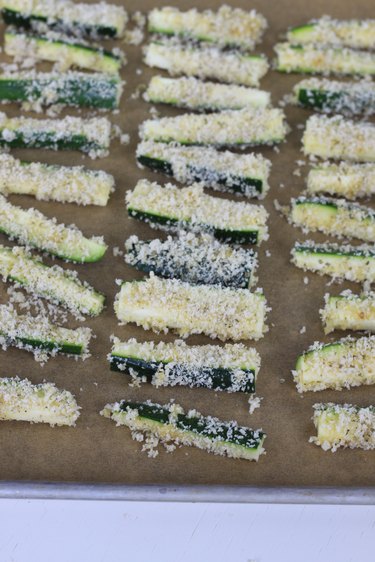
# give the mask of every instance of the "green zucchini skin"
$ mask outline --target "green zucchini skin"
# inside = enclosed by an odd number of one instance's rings
[[[190,244],[179,237],[172,243],[160,241],[160,250],[151,250],[152,243],[138,240],[128,240],[125,245],[126,249],[126,263],[145,273],[152,272],[160,277],[181,279],[192,284],[220,285],[224,287],[247,288],[252,284],[252,278],[254,267],[254,252],[250,250],[233,250],[232,256],[228,255],[224,257],[217,252],[215,257],[209,254],[210,250],[215,248],[214,244],[209,244],[203,239],[196,238],[195,242]],[[226,248],[230,251],[228,244],[221,247]],[[204,255],[204,247],[208,248]],[[215,241],[216,249],[219,244]]]
[[[72,32],[75,30],[66,24],[67,23],[59,19],[50,22],[47,17],[36,15],[24,14],[8,8],[2,8],[2,14],[3,20],[6,25],[11,25],[22,28],[26,30],[33,30],[40,23],[48,24],[48,27],[56,31],[67,32]],[[117,31],[114,27],[105,25],[93,26],[75,23],[74,28],[79,30],[82,34],[89,36],[97,36],[105,38],[113,38],[117,36]]]
[[[206,377],[211,383],[210,389],[219,390],[229,390],[233,387],[232,369],[207,367],[191,367],[180,364],[171,366],[168,371],[169,377],[184,377],[189,380],[188,385],[194,387],[207,387],[202,378]],[[154,376],[157,372],[160,365],[166,365],[166,363],[145,361],[139,358],[127,357],[111,354],[110,359],[110,367],[112,371],[122,372],[132,370],[140,377],[146,377],[147,382],[151,383]],[[255,393],[255,370],[243,370],[249,377],[239,390],[240,392],[251,393]]]
[[[296,244],[295,251],[301,253],[308,253],[325,256],[326,255],[350,256],[362,259],[375,257],[375,250],[368,250],[364,251],[358,250],[351,250],[341,251],[334,248],[323,246],[316,246],[314,247],[306,245],[300,244]]]
[[[325,91],[315,90],[300,89],[298,93],[298,102],[302,105],[307,108],[324,110],[325,109],[333,109],[340,105],[340,100],[344,97],[342,93],[338,92],[329,92]]]
[[[238,231],[225,229],[221,229],[214,227],[210,227],[206,225],[191,224],[190,222],[184,222],[177,219],[145,212],[138,211],[128,207],[128,213],[131,217],[156,226],[160,226],[168,229],[173,229],[177,227],[184,228],[188,230],[197,230],[210,233],[220,241],[227,242],[256,245],[258,242],[258,231]]]
[[[31,338],[21,338],[17,337],[12,339],[15,343],[19,343],[26,347],[30,347],[34,349],[38,349],[53,352],[58,352],[73,355],[82,355],[84,349],[82,344],[76,344],[72,342],[58,342],[42,340]]]
[[[56,80],[56,96],[51,103],[71,106],[100,108],[105,109],[114,109],[118,107],[119,89],[119,80],[111,77],[99,79],[96,79],[88,75],[86,79],[80,78],[67,77],[63,79],[61,85]],[[43,96],[45,88],[54,84],[53,80],[33,78],[3,77],[0,76],[0,100],[5,101],[14,102],[34,101],[40,99],[44,101]]]
[[[232,422],[225,423],[217,421],[215,424],[210,423],[210,418],[206,418],[202,416],[196,417],[189,417],[184,414],[177,414],[174,420],[173,425],[179,429],[195,433],[195,434],[210,438],[214,441],[225,441],[231,444],[256,449],[260,444],[265,435],[263,432],[237,426]],[[162,424],[170,424],[170,410],[157,404],[138,403],[130,402],[123,400],[120,404],[120,410],[124,411],[133,410],[137,410],[139,416]]]
[[[6,146],[12,148],[50,148],[56,150],[75,150],[88,153],[91,151],[100,150],[102,147],[97,142],[91,141],[84,135],[76,134],[63,136],[57,135],[53,132],[39,132],[32,136],[25,136],[21,131],[15,131],[12,140],[3,137],[3,130],[0,129],[0,146]]]
[[[246,194],[251,186],[257,193],[262,193],[263,183],[261,180],[254,178],[245,178],[226,173],[219,173],[215,172],[215,179],[218,184],[224,186],[229,191],[240,194]],[[173,169],[171,164],[167,161],[142,155],[137,158],[139,164],[147,167],[156,172],[160,172],[173,177]],[[212,171],[208,168],[199,168],[194,166],[188,166],[192,181],[197,182],[209,183],[211,181]]]

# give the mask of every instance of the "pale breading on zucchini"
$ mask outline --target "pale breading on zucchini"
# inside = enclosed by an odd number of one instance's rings
[[[38,258],[32,255],[22,247],[10,247],[0,246],[0,275],[4,281],[12,281],[33,295],[39,296],[64,307],[76,314],[85,314],[93,316],[99,315],[103,309],[105,299],[104,295],[96,291],[88,284],[80,281],[75,271],[63,269],[55,265],[51,267],[46,265]]]
[[[54,201],[65,203],[75,203],[79,205],[94,205],[103,206],[107,205],[110,194],[114,191],[114,177],[102,170],[91,170],[82,166],[71,167],[37,162],[29,162],[21,161],[6,153],[1,153],[0,158],[0,192],[4,195],[17,194],[34,196],[37,200]]]
[[[152,271],[158,276],[165,278],[174,278],[194,284],[220,285],[225,287],[244,288],[249,288],[257,281],[254,274],[257,267],[257,255],[252,250],[221,243],[210,236],[205,234],[197,235],[193,233],[183,231],[173,238],[169,236],[166,240],[154,239],[150,241],[143,241],[133,234],[125,243],[125,261],[139,270],[148,273]]]
[[[124,55],[118,51],[110,51],[106,50],[101,47],[54,32],[49,32],[44,35],[36,35],[28,34],[14,30],[6,30],[4,36],[4,50],[7,55],[15,57],[16,61],[20,61],[27,57],[42,61],[55,62],[59,64],[59,68],[64,71],[72,67],[76,67],[82,69],[117,75],[125,61]]]
[[[314,43],[315,44],[327,44],[351,47],[357,49],[375,49],[375,19],[359,19],[339,20],[326,16],[321,18],[310,22],[306,24],[294,27],[288,30],[287,35],[288,41],[298,44]]]
[[[50,219],[33,208],[25,209],[11,204],[4,196],[0,194],[0,232],[4,233],[11,239],[15,239],[26,246],[39,249],[66,260],[83,263],[88,262],[93,262],[101,260],[108,248],[102,237],[86,238],[78,228],[68,227],[57,222],[55,218]]]
[[[109,38],[123,37],[128,17],[124,7],[104,2],[92,3],[77,3],[70,0],[1,0],[0,6],[4,22],[8,25],[12,25],[27,29],[33,29],[37,31],[55,29],[81,37],[87,35],[91,37]]]
[[[45,355],[55,355],[58,353],[62,353],[76,356],[80,356],[84,359],[89,356],[88,346],[92,335],[91,329],[84,327],[80,327],[75,329],[71,329],[60,326],[49,321],[47,317],[42,315],[34,316],[27,314],[18,314],[14,307],[7,305],[0,305],[0,347],[6,350],[8,346],[13,346],[33,352],[37,356],[41,352]]]
[[[335,280],[339,281],[344,279],[355,282],[364,282],[373,283],[375,280],[375,251],[373,245],[362,245],[358,246],[340,245],[332,243],[318,244],[312,241],[296,242],[292,250],[292,263],[305,271],[313,271],[321,275],[329,275]]]
[[[271,168],[271,162],[260,154],[240,154],[227,151],[219,151],[212,147],[182,146],[149,141],[144,141],[138,144],[136,153],[138,164],[173,177],[183,184],[201,183],[205,186],[218,191],[226,191],[252,198],[264,198],[269,189],[268,180]]]
[[[56,150],[78,150],[88,154],[91,158],[102,157],[108,154],[111,137],[111,123],[107,118],[101,117],[84,118],[68,116],[61,119],[38,119],[21,116],[17,117],[9,117],[4,113],[0,111],[0,146],[12,148],[44,148]]]
[[[355,294],[348,290],[337,296],[326,294],[324,308],[320,310],[322,320],[325,334],[328,334],[335,330],[354,330],[375,332],[375,294],[372,292],[365,292],[361,294]]]
[[[206,232],[221,240],[242,243],[259,244],[268,238],[268,231],[267,224],[268,214],[263,206],[213,197],[205,194],[201,185],[197,183],[183,189],[167,183],[164,187],[147,180],[140,180],[132,191],[127,191],[126,200],[128,214],[132,217],[147,222],[152,227],[175,231],[181,229],[192,230],[198,232]]]
[[[344,197],[352,200],[369,196],[375,194],[375,164],[368,163],[362,164],[352,164],[345,162],[341,162],[337,164],[329,162],[325,162],[320,165],[315,166],[309,171],[307,179],[307,192],[311,194],[320,193],[325,193]]]
[[[52,383],[47,383],[33,384],[27,379],[15,378],[0,378],[0,420],[5,420],[26,421],[32,423],[46,423],[52,426],[75,426],[77,420],[79,416],[79,407],[73,395],[68,390],[60,390]]]
[[[182,11],[174,7],[155,8],[148,13],[148,32],[169,36],[174,36],[184,39],[215,44],[221,47],[234,47],[251,50],[259,43],[267,26],[267,21],[263,15],[254,10],[247,11],[226,5],[222,5],[217,11],[207,10],[199,11],[195,8],[186,11]]]
[[[77,71],[68,71],[63,73],[51,72],[38,72],[34,69],[31,70],[15,70],[2,72],[0,76],[0,103],[15,102],[21,103],[23,108],[39,111],[45,106],[57,105],[61,106],[88,107],[102,109],[114,109],[118,108],[123,88],[123,82],[118,75],[96,72],[91,74]]]
[[[375,336],[356,339],[350,337],[328,344],[322,344],[317,342],[304,353],[298,357],[293,375],[298,392],[313,391],[319,391],[327,389],[339,390],[364,385],[371,385],[375,383]]]
[[[115,312],[121,323],[127,323],[134,322],[146,329],[150,329],[156,332],[167,331],[171,329],[183,337],[193,334],[203,334],[223,340],[260,339],[268,329],[265,323],[267,305],[264,295],[259,291],[251,292],[247,289],[225,288],[213,285],[194,285],[174,279],[162,279],[151,273],[149,278],[139,281],[132,281],[124,282],[115,300]]]
[[[239,110],[229,110],[208,114],[187,113],[179,116],[145,120],[140,127],[140,139],[168,143],[178,143],[184,145],[204,145],[221,147],[230,146],[251,146],[264,144],[270,145],[284,141],[288,131],[283,110],[277,109],[253,109],[248,108]]]
[[[309,197],[301,196],[291,200],[291,205],[289,215],[289,220],[293,225],[301,227],[305,232],[314,231],[318,231],[342,238],[344,237],[355,238],[368,242],[375,242],[375,211],[370,208],[353,203],[349,203],[344,199],[337,199],[321,196],[313,196]]]
[[[146,65],[168,71],[169,75],[180,75],[193,76],[203,79],[213,79],[220,82],[229,83],[252,87],[258,87],[261,79],[268,72],[269,66],[267,59],[262,55],[256,55],[234,51],[222,51],[215,47],[194,46],[171,42],[152,42],[144,48],[144,61]]]
[[[203,81],[193,77],[170,78],[161,76],[153,76],[144,95],[144,99],[149,102],[154,103],[162,103],[197,111],[215,111],[229,109],[242,109],[248,107],[262,108],[270,106],[271,97],[269,92],[252,88],[231,84],[219,84],[221,83]]]
[[[347,160],[362,162],[375,162],[375,125],[370,122],[356,122],[346,119],[340,115],[329,117],[322,115],[313,115],[307,121],[302,140],[303,150],[306,155],[312,155],[327,158]]]
[[[226,344],[222,346],[207,345],[189,346],[182,340],[177,340],[172,343],[158,342],[137,342],[134,338],[122,343],[118,338],[114,338],[114,342],[109,358],[111,370],[129,373],[136,383],[148,382],[157,387],[172,387],[177,385],[188,386],[192,388],[200,387],[231,392],[243,392],[254,393],[256,381],[260,366],[260,357],[255,349],[246,347],[242,344]]]
[[[371,51],[352,49],[345,47],[338,47],[322,44],[316,44],[296,45],[289,43],[278,43],[275,47],[277,57],[276,64],[276,69],[281,72],[293,73],[321,74],[328,75],[332,74],[343,75],[351,75],[370,76],[375,74],[375,53]]]
[[[374,83],[368,80],[363,80],[356,82],[346,82],[329,80],[327,79],[310,78],[301,81],[294,86],[293,93],[292,102],[307,108],[327,113],[340,113],[358,115],[362,114],[371,115],[375,112],[375,87]]]
[[[317,431],[317,435],[310,438],[310,442],[314,443],[319,446],[325,451],[330,450],[334,452],[340,447],[353,449],[357,448],[367,450],[375,449],[375,409],[373,406],[365,407],[360,407],[347,404],[321,403],[313,405],[314,411],[313,421]]]
[[[107,404],[99,414],[116,422],[117,426],[126,425],[132,432],[132,437],[136,439],[140,432],[155,437],[158,442],[177,445],[194,446],[214,454],[230,457],[257,461],[264,451],[263,444],[266,434],[261,430],[253,430],[247,427],[239,426],[236,421],[223,422],[216,418],[209,416],[205,417],[195,410],[184,411],[180,405],[173,403],[162,405],[156,404],[149,401],[144,403],[136,403],[123,400],[112,404]],[[149,451],[149,456],[157,456],[157,451]]]

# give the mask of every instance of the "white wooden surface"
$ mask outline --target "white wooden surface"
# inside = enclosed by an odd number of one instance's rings
[[[189,562],[375,562],[375,506],[339,506],[198,504],[144,503],[37,500],[0,500],[0,562],[11,562]]]

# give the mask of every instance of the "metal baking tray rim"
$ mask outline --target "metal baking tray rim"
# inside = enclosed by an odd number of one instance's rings
[[[183,502],[246,503],[305,504],[371,505],[375,505],[375,487],[293,487],[229,486],[194,485],[183,486],[163,485],[134,485],[82,483],[19,481],[0,481],[0,499],[42,499],[87,500],[108,500],[166,502]]]

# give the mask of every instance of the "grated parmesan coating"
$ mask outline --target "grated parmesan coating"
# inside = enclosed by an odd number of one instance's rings
[[[364,113],[369,116],[375,113],[375,84],[367,79],[362,81],[352,82],[333,81],[326,79],[310,78],[301,81],[294,86],[293,91],[292,103],[304,106],[327,113],[340,113],[356,115]]]
[[[34,29],[39,31],[49,29],[50,27],[62,29],[79,36],[87,34],[90,35],[113,35],[120,37],[124,34],[125,28],[128,18],[127,14],[123,7],[105,2],[91,3],[79,3],[68,0],[1,0],[1,9],[13,11],[25,18],[30,17],[29,24]],[[109,30],[105,33],[105,29]]]
[[[169,78],[161,76],[153,76],[143,97],[146,101],[154,103],[162,103],[174,105],[178,107],[202,111],[208,110],[237,109],[242,109],[248,107],[258,107],[262,108],[270,106],[271,97],[269,92],[252,88],[230,84],[221,84],[214,82],[205,82],[193,77]]]
[[[0,195],[0,230],[6,234],[12,239],[17,239],[24,245],[37,248],[67,260],[78,262],[95,262],[102,258],[107,248],[102,237],[85,238],[81,231],[74,227],[67,227],[63,224],[57,223],[55,218],[49,219],[34,208],[24,209],[9,203],[6,198]]]
[[[142,271],[148,272],[153,271],[156,275],[166,278],[176,278],[194,284],[218,284],[225,287],[247,288],[252,286],[256,280],[253,275],[258,264],[256,254],[251,250],[220,243],[209,235],[205,234],[196,236],[192,233],[181,232],[176,238],[169,237],[165,240],[155,239],[148,241],[139,240],[137,236],[133,235],[125,242],[126,253],[125,258],[126,263],[133,266]]]
[[[305,25],[293,28],[288,31],[287,36],[288,41],[295,42],[299,44],[311,43],[322,44],[320,43],[342,46],[347,46],[355,48],[371,49],[375,49],[375,19],[363,19],[341,20],[334,19],[329,16],[323,16],[322,18],[314,20]]]
[[[7,55],[15,57],[15,62],[21,62],[26,58],[30,59],[35,65],[36,61],[43,60],[58,63],[58,69],[63,72],[74,66],[79,68],[111,74],[116,74],[120,71],[122,64],[126,62],[124,54],[118,49],[111,51],[105,50],[101,47],[95,46],[82,40],[77,40],[66,35],[50,31],[43,35],[31,35],[15,31],[11,29],[6,31],[4,35],[4,51]]]
[[[195,410],[191,410],[185,413],[180,405],[173,403],[167,404],[163,406],[149,402],[142,404],[123,401],[119,403],[107,404],[100,414],[115,421],[117,426],[125,425],[138,434],[142,432],[148,437],[153,436],[157,438],[152,446],[156,447],[159,441],[163,443],[170,443],[178,445],[194,446],[214,454],[257,461],[264,451],[263,446],[265,435],[261,430],[252,430],[246,427],[240,426],[235,421],[223,422],[216,418],[209,416],[205,417]],[[164,419],[160,422],[154,420],[160,416]],[[142,440],[137,436],[137,440]]]
[[[210,114],[185,114],[174,117],[166,117],[159,119],[145,120],[140,127],[140,136],[142,140],[152,140],[160,142],[175,142],[186,145],[241,146],[248,146],[262,144],[271,144],[280,142],[285,139],[287,132],[284,113],[279,109],[247,109],[238,110],[228,110]]]
[[[239,154],[228,151],[219,151],[212,147],[181,146],[150,141],[144,141],[138,144],[136,155],[139,163],[173,176],[178,181],[184,184],[191,184],[199,181],[205,186],[218,191],[230,191],[249,197],[264,198],[269,189],[268,180],[271,168],[271,162],[260,154]]]
[[[338,48],[323,44],[314,45],[310,44],[304,45],[294,45],[290,43],[279,43],[274,47],[277,56],[276,67],[277,71],[288,72],[307,73],[311,74],[318,73],[326,75],[332,74],[345,75],[375,75],[375,52],[352,49],[344,47]]]
[[[74,426],[79,416],[79,408],[73,395],[68,390],[60,390],[52,383],[45,383],[33,385],[28,379],[21,379],[17,378],[4,378],[0,379],[0,420],[10,420],[27,421],[31,423],[47,423],[51,426]]]
[[[46,299],[67,308],[74,313],[81,314],[98,315],[103,310],[105,297],[96,291],[86,283],[79,280],[76,272],[56,266],[49,267],[22,247],[8,247],[0,246],[0,274],[4,281],[11,281],[22,287],[28,292]]]
[[[148,28],[149,32],[176,36],[216,44],[222,47],[239,47],[251,51],[260,40],[267,26],[267,20],[255,10],[246,11],[223,4],[217,11],[207,10],[199,11],[195,8],[182,12],[178,8],[172,7],[155,8],[148,13]]]
[[[116,370],[128,371],[135,380],[143,382],[146,374],[153,373],[151,379],[147,375],[147,380],[157,387],[182,385],[192,387],[202,387],[231,392],[246,392],[249,385],[253,386],[260,367],[260,357],[254,348],[249,348],[241,344],[227,344],[222,347],[213,345],[189,346],[182,340],[177,340],[172,343],[137,342],[134,338],[122,343],[118,338],[114,338],[114,343],[109,359],[112,364],[116,365]],[[134,360],[140,360],[140,371],[134,369]],[[217,383],[218,375],[222,377],[219,386]]]
[[[292,263],[305,271],[313,271],[321,275],[330,275],[334,280],[339,281],[343,279],[356,282],[366,282],[373,283],[375,280],[375,254],[373,246],[369,245],[349,246],[351,245],[340,245],[332,243],[318,244],[312,241],[306,241],[302,243],[297,242],[292,250]]]
[[[337,195],[345,197],[347,199],[354,199],[369,196],[375,194],[375,164],[353,164],[342,162],[335,164],[329,162],[325,162],[320,165],[310,170],[307,179],[307,191],[310,193],[328,193],[332,195]]]
[[[327,344],[322,344],[317,342],[298,358],[295,371],[292,371],[298,392],[313,391],[320,391],[326,389],[340,390],[363,385],[370,385],[375,383],[375,336],[356,339],[349,337]]]
[[[90,170],[81,166],[70,167],[34,162],[21,161],[6,153],[0,154],[0,193],[7,195],[12,194],[33,195],[37,200],[54,201],[65,203],[75,203],[81,205],[93,205],[106,206],[110,193],[114,191],[114,177],[103,171]]]
[[[303,150],[306,155],[314,155],[323,158],[328,158],[348,160],[352,160],[360,162],[371,162],[375,161],[375,127],[372,123],[366,122],[356,122],[345,119],[339,115],[332,117],[313,115],[308,119],[302,141],[303,146]]]
[[[9,117],[4,113],[0,111],[0,145],[33,148],[48,148],[56,150],[63,148],[77,149],[87,153],[93,158],[106,156],[110,145],[111,131],[111,122],[105,117],[85,118],[67,116],[62,119],[39,119],[24,117]]]
[[[85,327],[81,327],[74,329],[70,329],[59,326],[50,322],[47,317],[42,315],[34,316],[29,314],[23,315],[19,315],[12,305],[0,305],[0,346],[4,351],[9,346],[13,346],[33,352],[36,359],[40,358],[41,354],[43,360],[58,353],[65,353],[69,355],[78,355],[85,359],[90,356],[88,347],[92,334],[91,330]]]
[[[358,448],[366,450],[370,450],[375,448],[375,410],[373,406],[366,407],[362,408],[348,404],[341,404],[328,403],[326,404],[315,404],[313,420],[317,431],[317,436],[311,437],[310,441],[321,447],[325,451],[330,450],[334,452],[340,447],[349,448],[353,449]]]
[[[218,286],[193,285],[173,279],[162,279],[155,276],[151,273],[149,278],[138,282],[127,282],[123,283],[115,301],[115,311],[119,321],[125,323],[134,322],[146,329],[151,329],[156,332],[173,330],[183,337],[193,334],[205,334],[211,337],[223,340],[260,339],[268,329],[265,323],[267,308],[267,303],[262,293],[258,291],[253,293],[246,289],[222,288]]]
[[[129,214],[135,216],[140,213],[145,213],[146,217],[141,217],[156,228],[161,228],[156,218],[165,217],[164,228],[173,229],[181,227],[201,231],[215,232],[215,228],[221,231],[244,233],[251,231],[257,232],[257,243],[268,238],[267,220],[268,214],[264,206],[216,198],[205,194],[201,185],[197,184],[181,189],[171,184],[167,184],[163,187],[147,180],[140,180],[133,191],[128,191],[126,195],[126,201]],[[173,223],[168,225],[168,221]]]
[[[345,199],[335,199],[327,197],[317,196],[307,197],[301,196],[296,199],[292,198],[291,203],[291,208],[288,219],[291,224],[301,227],[305,232],[316,231],[320,231],[340,238],[345,237],[356,238],[368,242],[375,242],[375,212],[371,209],[367,207],[352,203],[348,203]]]
[[[267,59],[263,56],[244,53],[237,51],[222,51],[215,47],[197,47],[169,41],[170,42],[152,42],[144,48],[144,61],[146,65],[166,70],[172,75],[180,75],[193,76],[203,79],[214,79],[221,82],[258,87],[261,79],[267,73],[269,66]]]
[[[82,106],[97,107],[101,109],[115,109],[119,104],[123,89],[124,82],[117,76],[97,72],[92,74],[76,71],[68,71],[63,73],[51,72],[38,72],[34,69],[20,71],[11,69],[0,74],[0,99],[2,103],[20,101],[25,109],[31,109],[38,112],[42,111],[42,106],[49,106],[58,104],[59,108],[65,106]]]
[[[336,296],[325,294],[325,307],[319,311],[322,319],[325,335],[335,330],[362,330],[375,332],[375,293],[371,292],[365,292],[359,295],[355,294],[347,290]]]

